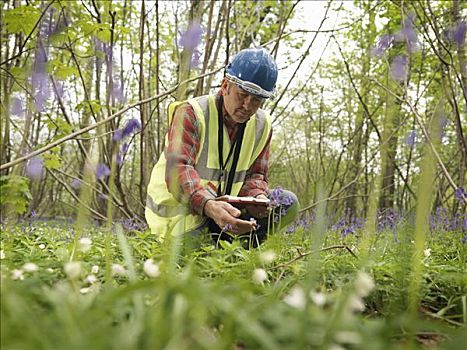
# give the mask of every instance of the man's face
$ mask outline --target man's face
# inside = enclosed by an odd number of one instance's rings
[[[242,89],[235,84],[224,79],[221,86],[224,101],[224,105],[227,112],[236,123],[243,123],[249,120],[252,115],[254,115],[264,102],[264,99],[251,94]]]

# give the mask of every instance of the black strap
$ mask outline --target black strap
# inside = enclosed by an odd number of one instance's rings
[[[232,165],[231,169],[229,173],[228,180],[225,192],[225,194],[230,194],[231,192],[232,187],[236,171],[236,167],[238,162],[241,147],[246,123],[242,123],[239,127],[238,132],[237,130],[236,141],[237,141],[235,146],[234,157],[232,161]]]
[[[218,196],[222,195],[221,187],[222,179],[225,169],[233,151],[234,155],[231,168],[229,172],[228,179],[224,194],[230,194],[232,187],[238,161],[243,138],[246,123],[240,124],[235,140],[230,149],[229,153],[225,162],[223,160],[223,111],[222,107],[223,103],[223,96],[221,95],[218,100],[217,108],[218,114],[218,150],[220,171],[220,175],[218,180],[219,184],[217,190],[217,194]]]

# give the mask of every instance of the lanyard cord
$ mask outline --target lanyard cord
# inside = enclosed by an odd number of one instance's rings
[[[229,153],[225,162],[223,160],[223,111],[222,107],[223,103],[223,97],[222,94],[219,98],[217,106],[218,116],[218,150],[220,170],[219,181],[217,192],[218,196],[222,195],[221,186],[223,176],[227,165],[233,152],[234,156],[231,168],[228,175],[228,179],[224,194],[230,194],[232,187],[236,168],[238,161],[246,123],[240,124],[236,137],[230,149]]]

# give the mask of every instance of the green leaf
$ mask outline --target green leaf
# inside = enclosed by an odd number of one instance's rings
[[[58,154],[54,153],[48,153],[43,155],[43,159],[45,167],[49,169],[56,169],[60,168],[61,163],[61,159]]]
[[[28,204],[32,197],[29,188],[29,179],[25,177],[14,175],[10,175],[6,176],[0,176],[0,207],[2,208],[2,212],[5,211],[6,213],[13,212],[19,214],[25,213]]]
[[[103,42],[108,43],[110,42],[111,37],[111,33],[109,29],[105,29],[99,28],[96,32],[96,37]]]
[[[91,106],[94,113],[99,113],[101,109],[101,105],[99,101],[97,100],[93,100],[87,101],[89,100],[84,100],[84,101],[80,103],[76,106],[76,110],[78,111],[82,111],[87,114],[91,113]]]
[[[31,6],[20,6],[13,9],[6,11],[3,20],[3,24],[6,31],[10,33],[23,33],[27,35],[32,31],[37,21],[39,20],[41,13],[39,10]]]
[[[73,66],[67,66],[59,60],[55,59],[56,60],[50,60],[48,63],[48,69],[51,74],[55,77],[61,80],[65,80],[69,77],[78,75],[79,73],[77,68]]]

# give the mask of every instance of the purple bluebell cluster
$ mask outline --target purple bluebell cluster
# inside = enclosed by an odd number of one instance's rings
[[[129,148],[129,147],[128,143],[124,143],[121,148],[117,153],[116,158],[116,162],[118,166],[121,166],[123,164],[124,158]]]
[[[391,77],[395,80],[400,82],[404,82],[407,80],[408,68],[408,57],[404,55],[400,55],[395,57],[391,63],[390,69]]]
[[[429,220],[430,231],[439,233],[452,231],[467,232],[467,213],[458,212],[453,215],[449,214],[447,210],[442,207],[438,207],[433,214],[430,215]]]
[[[385,34],[381,36],[378,40],[376,44],[371,51],[372,55],[378,57],[382,57],[386,51],[394,45],[394,43],[405,43],[407,47],[407,51],[411,53],[419,49],[419,42],[417,33],[414,25],[415,19],[415,15],[412,11],[403,21],[402,26],[400,30],[394,34]]]
[[[131,135],[137,130],[141,130],[141,124],[140,120],[136,118],[131,118],[126,124],[124,128],[118,129],[114,132],[113,139],[115,141],[119,141]]]
[[[414,24],[415,18],[415,14],[416,13],[412,12],[404,19],[402,27],[400,31],[396,33],[395,37],[395,41],[401,42],[405,42],[407,45],[408,52],[413,52],[419,50],[419,45],[418,36],[416,32]]]
[[[232,225],[231,224],[227,224],[222,228],[222,232],[232,231],[233,229]]]
[[[380,232],[389,230],[394,232],[398,226],[398,225],[404,221],[404,217],[399,213],[395,211],[392,209],[387,209],[382,211],[378,211],[377,222],[377,231]]]
[[[462,203],[466,203],[467,196],[467,192],[461,187],[460,187],[455,190],[454,195],[455,199],[461,202]]]
[[[394,35],[390,34],[383,34],[378,40],[376,46],[372,48],[371,53],[374,56],[378,57],[382,57],[385,52],[393,45],[394,39]]]
[[[417,137],[417,135],[416,131],[411,130],[406,136],[404,140],[404,142],[407,146],[412,147],[415,145]]]
[[[180,34],[179,45],[186,49],[192,51],[200,44],[202,35],[203,34],[203,30],[200,24],[196,22],[193,22],[187,29],[187,30]]]
[[[271,191],[269,198],[271,201],[270,205],[273,207],[284,206],[289,206],[293,204],[294,203],[294,199],[285,191],[281,187],[277,187]]]
[[[70,186],[74,189],[77,190],[81,188],[82,182],[80,179],[75,179],[71,182]]]
[[[145,222],[135,217],[133,218],[128,218],[121,221],[121,223],[124,229],[128,231],[137,231],[141,232],[147,230],[147,226]]]
[[[447,39],[459,45],[463,45],[465,41],[467,26],[466,22],[461,20],[460,20],[451,28],[445,31],[445,35]]]
[[[38,112],[43,112],[45,108],[46,101],[50,98],[50,88],[47,74],[46,70],[47,56],[45,50],[40,47],[36,50],[35,61],[33,67],[33,71],[31,75],[31,85],[32,91],[34,98],[35,105]]]
[[[371,51],[372,55],[378,57],[382,57],[386,51],[396,43],[404,43],[406,46],[408,54],[419,50],[419,42],[417,33],[414,25],[415,19],[415,14],[412,12],[404,19],[400,30],[393,34],[385,34],[379,38],[375,46]],[[390,74],[393,79],[399,82],[403,82],[407,81],[408,71],[408,66],[409,60],[407,55],[397,55],[392,61],[390,65]]]
[[[42,159],[37,156],[32,158],[28,161],[26,165],[25,172],[26,176],[30,178],[32,180],[41,180],[44,174],[44,170],[43,163]]]
[[[340,232],[341,236],[345,237],[351,234],[355,234],[358,229],[362,228],[365,224],[365,220],[361,218],[354,216],[350,211],[348,207],[344,213],[344,215],[340,218],[338,220],[335,224],[331,225],[331,230]]]
[[[187,29],[185,32],[181,33],[179,41],[180,46],[187,50],[191,51],[190,66],[192,68],[196,67],[200,64],[201,52],[197,48],[201,41],[202,33],[203,35],[203,30],[200,24],[194,21]]]
[[[270,207],[274,208],[273,215],[273,222],[277,224],[280,220],[280,216],[281,217],[286,215],[286,208],[294,203],[294,198],[290,196],[288,192],[283,190],[280,186],[271,191],[269,198],[271,200]]]
[[[13,115],[18,116],[20,117],[24,115],[25,108],[24,110],[24,108],[22,99],[21,99],[17,97],[12,97],[10,103],[10,114]]]
[[[110,96],[117,102],[121,102],[124,103],[126,99],[125,97],[124,88],[123,84],[118,77],[112,79],[113,83],[112,88],[110,92]]]
[[[96,168],[96,172],[95,173],[98,180],[104,179],[105,177],[109,176],[111,172],[108,166],[104,164],[100,163],[99,163]]]
[[[300,215],[299,216],[295,221],[295,222],[289,225],[286,230],[287,233],[292,233],[301,228],[305,230],[311,229],[310,228],[313,223],[315,219],[315,215],[316,215],[315,211],[310,211],[312,212],[306,213],[306,212]]]

